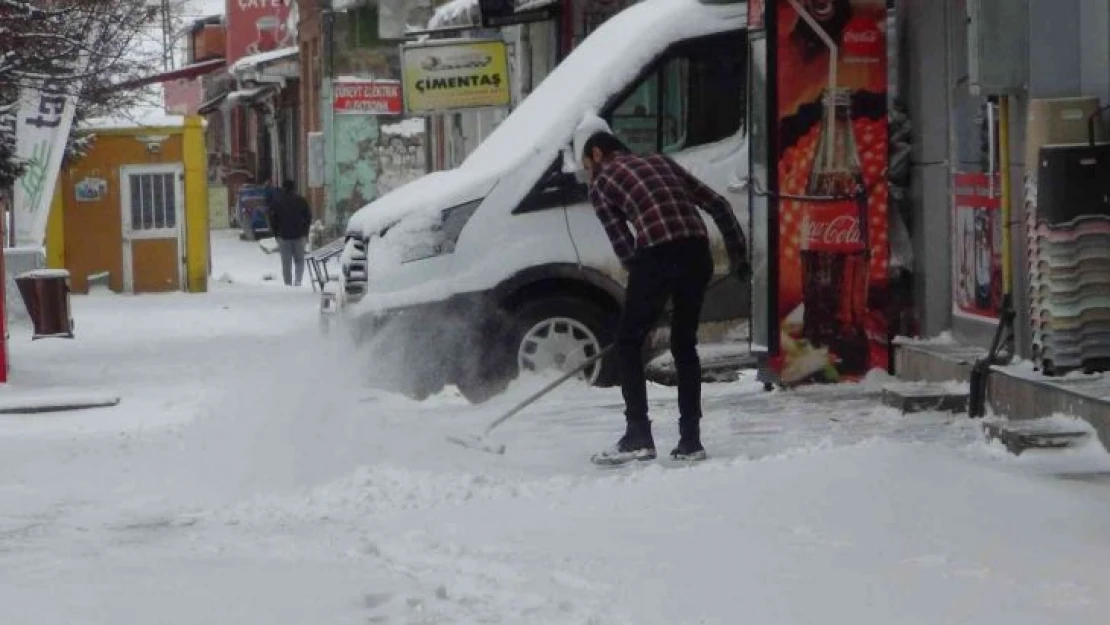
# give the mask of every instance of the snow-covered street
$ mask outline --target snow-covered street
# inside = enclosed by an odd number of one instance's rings
[[[704,439],[712,459],[700,466],[677,466],[666,460],[603,471],[588,463],[589,454],[613,442],[622,427],[620,390],[566,385],[496,430],[490,438],[508,447],[502,456],[451,446],[445,436],[473,434],[544,381],[524,379],[487,405],[474,407],[449,390],[421,403],[372,389],[363,382],[373,356],[318,331],[317,294],[261,278],[278,272],[278,260],[225,232],[214,234],[214,264],[209,294],[126,297],[103,293],[73,299],[77,339],[31,341],[28,327],[12,327],[12,382],[0,395],[95,391],[119,394],[118,407],[28,416],[0,415],[0,623],[15,625],[237,624],[264,625],[487,623],[850,625],[1102,623],[1110,606],[1110,481],[1063,479],[1060,474],[1110,472],[1110,457],[1096,442],[1075,450],[1013,457],[983,441],[977,423],[943,414],[905,416],[879,405],[876,384],[766,393],[753,377],[705,387]],[[654,387],[656,445],[668,451],[676,439],[674,389]]]

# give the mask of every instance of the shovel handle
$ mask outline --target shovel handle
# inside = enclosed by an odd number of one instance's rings
[[[609,345],[593,356],[589,358],[572,370],[567,372],[546,386],[522,401],[510,410],[487,426],[484,435],[488,433],[501,424],[543,396],[603,358],[615,348],[615,343]],[[727,275],[714,280],[707,286],[707,290],[722,284],[729,276]]]
[[[614,345],[610,345],[605,348],[572,370],[567,372],[557,379],[527,398],[522,401],[513,408],[493,422],[486,428],[485,433],[487,434],[496,427],[516,414],[529,405],[548,393],[552,390],[578,374],[607,355],[613,349]]]

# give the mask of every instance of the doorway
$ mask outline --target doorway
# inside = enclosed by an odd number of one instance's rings
[[[184,274],[183,233],[183,166],[179,165],[131,166],[121,168],[122,203],[123,291],[129,293],[182,291]]]

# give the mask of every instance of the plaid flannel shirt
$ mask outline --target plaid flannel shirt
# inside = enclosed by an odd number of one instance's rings
[[[729,250],[743,253],[745,243],[742,231],[728,201],[689,173],[669,157],[659,154],[644,156],[621,154],[603,165],[590,186],[589,197],[618,257],[626,267],[638,250],[676,240],[707,236],[707,229],[698,211],[699,207],[709,213],[720,231]],[[634,238],[628,227],[630,222],[635,233]]]

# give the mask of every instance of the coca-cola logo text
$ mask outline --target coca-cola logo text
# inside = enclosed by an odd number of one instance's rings
[[[875,21],[860,17],[852,19],[847,25],[842,35],[843,54],[847,62],[858,63],[872,63],[880,61],[886,53],[884,32]]]
[[[871,30],[873,31],[849,31],[844,34],[844,39],[846,43],[873,44],[879,43],[880,33],[877,31]]]
[[[842,215],[825,222],[818,221],[808,218],[804,221],[803,234],[810,247],[842,247],[857,246],[862,244],[862,238],[858,218]]]

